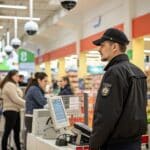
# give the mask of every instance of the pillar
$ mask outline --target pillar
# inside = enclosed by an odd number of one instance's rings
[[[61,77],[66,75],[65,66],[65,58],[59,58],[58,63],[59,64],[58,71],[58,78],[62,78]]]
[[[78,66],[79,64],[78,69],[78,77],[80,78],[84,78],[82,77],[86,76],[87,72],[87,67],[86,56],[86,52],[80,52]]]
[[[45,72],[48,76],[48,81],[51,82],[51,72],[50,61],[46,61],[48,62],[45,62]]]
[[[35,72],[41,71],[40,70],[40,64],[36,64],[35,67]]]
[[[143,70],[144,70],[144,41],[143,37],[141,37],[139,38],[133,39],[132,44],[133,56],[132,63],[133,63],[139,67]]]
[[[134,18],[135,14],[135,6],[134,4],[136,3],[135,0],[125,0],[123,1],[124,11],[127,13],[124,13],[124,31],[128,38],[130,42],[128,46],[127,45],[127,49],[126,52],[130,60],[132,60],[133,51],[132,48],[132,19]]]

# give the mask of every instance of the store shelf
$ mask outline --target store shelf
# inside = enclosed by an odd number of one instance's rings
[[[85,77],[85,89],[86,91],[90,91],[91,95],[95,96],[96,94],[97,96],[97,92],[100,86],[100,85],[103,75],[99,74],[97,75],[89,75]]]

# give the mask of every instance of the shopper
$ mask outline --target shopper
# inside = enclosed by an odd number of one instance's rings
[[[60,90],[59,95],[73,95],[73,91],[71,87],[69,78],[66,76],[64,76],[64,78],[63,76],[59,82],[60,82]]]
[[[24,86],[22,87],[27,86],[27,83],[24,82],[24,75],[21,75],[20,73],[19,78],[19,85],[20,87]]]
[[[147,88],[146,81],[146,77],[144,73],[136,66],[130,63],[128,57],[125,53],[126,47],[129,42],[125,34],[117,29],[109,28],[104,34],[101,38],[93,42],[97,46],[99,46],[99,51],[101,55],[101,60],[109,62],[105,69],[105,73],[97,96],[94,113],[93,128],[90,139],[90,146],[91,150],[141,150],[141,135],[145,133],[147,128],[146,111],[146,107],[147,101],[146,96]]]
[[[47,85],[48,79],[47,74],[43,72],[37,72],[39,73],[35,73],[35,79],[34,77],[31,81],[30,79],[30,83],[27,88],[25,92],[26,108],[25,122],[26,126],[27,132],[31,132],[32,126],[32,118],[33,110],[35,109],[39,109],[44,107],[44,106],[47,102],[46,103],[46,98],[44,97],[46,85]]]
[[[21,150],[20,143],[20,137],[19,139],[20,133],[20,113],[19,113],[21,108],[24,108],[25,103],[24,99],[21,98],[22,93],[21,92],[19,88],[18,90],[17,84],[19,80],[18,72],[17,70],[13,70],[9,72],[8,73],[1,83],[0,86],[1,90],[2,88],[3,107],[3,114],[5,119],[4,134],[3,132],[2,143],[2,150],[7,150],[7,148],[8,138],[12,129],[14,132],[14,139],[16,146],[17,150]]]
[[[53,81],[52,79],[52,92],[54,95],[58,95],[58,94],[60,91],[60,89],[58,85],[58,81],[54,79]]]

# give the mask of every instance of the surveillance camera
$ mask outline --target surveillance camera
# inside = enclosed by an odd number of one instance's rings
[[[76,5],[78,0],[59,0],[63,8],[67,9],[68,10],[69,10],[73,9]]]
[[[21,43],[21,42],[18,38],[14,38],[11,40],[11,44],[14,49],[18,49],[20,47]]]
[[[5,47],[5,51],[8,56],[12,53],[13,49],[12,46],[8,45]]]
[[[29,21],[28,23],[27,21],[24,27],[24,28],[28,35],[32,35],[36,34],[36,33],[38,30],[38,24],[37,23],[33,21]]]

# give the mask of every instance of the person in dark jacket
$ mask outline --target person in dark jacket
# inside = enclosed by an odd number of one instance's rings
[[[24,75],[20,74],[19,77],[19,82],[18,83],[20,87],[27,86],[27,83],[24,82]]]
[[[62,77],[62,79],[60,81],[60,90],[59,95],[73,95],[73,91],[72,91],[69,78],[66,76]]]
[[[44,107],[44,105],[46,105],[47,101],[46,103],[46,98],[44,97],[45,91],[46,86],[48,81],[48,77],[46,73],[42,72],[37,72],[39,73],[35,73],[35,78],[32,79],[27,87],[26,91],[25,92],[26,108],[26,115],[25,120],[27,131],[31,132],[32,125],[31,121],[32,123],[32,118],[33,110],[36,109],[40,109]]]
[[[90,149],[93,150],[141,150],[141,135],[145,133],[147,128],[146,109],[147,102],[146,95],[147,90],[146,77],[144,73],[136,66],[130,63],[128,57],[125,53],[126,49],[126,46],[129,42],[125,34],[117,29],[109,28],[104,34],[101,38],[93,42],[95,45],[100,46],[99,51],[101,55],[101,60],[110,62],[105,68],[105,72],[100,88],[99,88],[95,106],[93,124],[93,128],[90,139]]]

